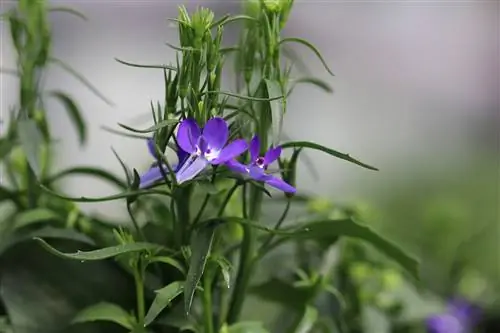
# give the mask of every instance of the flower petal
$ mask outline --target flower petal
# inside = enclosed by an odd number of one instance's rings
[[[253,162],[259,157],[260,149],[260,140],[258,136],[256,134],[252,139],[250,143],[249,149],[250,157],[251,161]]]
[[[148,138],[147,141],[147,145],[149,153],[155,158],[157,157],[156,149],[155,146],[155,142],[153,138]]]
[[[231,170],[235,172],[246,174],[248,174],[247,167],[243,164],[235,160],[232,160],[225,162],[225,165]]]
[[[461,324],[458,319],[453,316],[449,314],[441,314],[439,315],[435,315],[427,318],[426,323],[427,330],[431,333],[464,333],[464,328]]]
[[[199,127],[194,119],[189,118],[182,121],[179,126],[177,134],[177,141],[181,149],[188,153],[194,153],[196,150],[196,145],[201,135],[201,132]]]
[[[203,135],[210,149],[215,150],[219,150],[223,148],[226,143],[228,139],[229,131],[228,126],[226,122],[223,118],[215,117],[208,120],[203,129]]]
[[[181,184],[192,179],[200,173],[209,163],[204,157],[194,155],[193,158],[188,159],[182,166],[176,174],[176,179],[179,184]]]
[[[247,142],[245,140],[241,139],[237,139],[229,144],[221,150],[217,158],[213,159],[210,163],[215,164],[219,164],[224,163],[237,157],[247,150],[248,146]]]
[[[274,177],[270,176],[269,178],[265,180],[265,183],[275,188],[287,193],[295,193],[296,189],[281,179]]]
[[[140,175],[140,179],[139,188],[142,188],[147,187],[158,181],[163,179],[163,176],[160,170],[160,166],[156,166],[151,168],[146,172],[144,174]],[[168,174],[168,169],[164,164],[163,167],[163,171]]]
[[[177,159],[178,157],[177,165],[174,167],[173,168],[176,173],[184,164],[189,157],[190,155],[186,152],[183,150],[179,148],[177,152]]]
[[[267,151],[264,157],[264,164],[267,165],[271,164],[272,163],[280,157],[282,150],[280,146],[277,147],[273,148],[272,148]]]
[[[272,176],[267,175],[264,170],[260,167],[253,165],[251,165],[248,172],[250,177],[258,181],[265,181],[271,177]]]

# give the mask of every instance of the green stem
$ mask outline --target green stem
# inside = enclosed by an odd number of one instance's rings
[[[211,286],[210,275],[208,271],[206,271],[203,277],[203,299],[204,317],[205,333],[214,333],[212,303]]]
[[[291,201],[292,200],[288,199],[284,210],[280,218],[277,222],[274,228],[274,230],[279,230],[282,224],[286,218],[288,214],[289,210],[291,206]],[[266,240],[264,241],[260,251],[261,253],[265,253],[267,250],[267,248],[272,241],[275,235],[276,234],[270,234]]]
[[[223,215],[224,211],[230,200],[232,196],[240,184],[237,182],[229,191],[226,196],[217,214],[217,217],[221,217]]]
[[[193,221],[193,226],[197,226],[196,225],[199,221],[201,218],[206,207],[211,196],[211,194],[207,193],[205,196],[204,200],[194,220]]]
[[[146,238],[135,217],[133,214],[130,203],[127,203],[127,211],[132,221],[134,229],[135,229],[138,236],[140,237],[141,241],[145,241],[146,239]]]
[[[144,285],[143,280],[144,270],[142,264],[139,259],[138,263],[134,269],[134,278],[136,290],[137,305],[138,327],[142,328],[144,327],[145,311]]]
[[[239,266],[234,289],[232,296],[227,322],[230,324],[237,322],[241,312],[246,294],[246,292],[250,279],[254,263],[256,239],[255,230],[250,226],[245,224],[243,227],[244,233],[240,254]],[[257,187],[251,187],[250,200],[251,205],[250,210],[250,220],[254,221],[258,220],[261,212],[262,193]]]

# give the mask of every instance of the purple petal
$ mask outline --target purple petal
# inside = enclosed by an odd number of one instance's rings
[[[177,157],[178,159],[177,166],[173,168],[176,173],[180,168],[185,163],[189,156],[189,154],[181,149],[179,148],[177,152]]]
[[[235,172],[246,174],[248,173],[247,168],[246,166],[239,162],[235,160],[230,160],[231,161],[227,161],[225,164],[229,169]]]
[[[203,136],[207,142],[210,149],[215,150],[219,150],[223,148],[226,143],[228,139],[229,131],[228,126],[226,122],[223,118],[217,117],[209,119],[203,129]]]
[[[218,157],[211,161],[212,164],[219,164],[224,163],[237,157],[247,150],[248,146],[247,142],[243,139],[239,139],[232,142],[222,149],[219,154]]]
[[[278,178],[270,176],[266,181],[265,179],[266,184],[287,193],[295,193],[296,189],[295,188],[284,181]]]
[[[188,153],[194,153],[196,150],[196,145],[201,135],[200,129],[195,120],[190,118],[182,121],[179,126],[177,134],[177,141],[181,149]]]
[[[140,181],[139,188],[142,188],[147,187],[158,181],[163,179],[163,176],[160,170],[160,166],[156,166],[151,168],[146,172],[140,176]],[[164,165],[163,166],[163,172],[168,173],[168,168]]]
[[[280,157],[282,150],[280,146],[277,147],[273,148],[272,148],[267,151],[264,157],[264,161],[265,165],[268,165],[272,163]]]
[[[260,150],[260,140],[256,134],[252,139],[250,143],[249,151],[250,153],[250,158],[253,163],[259,156]]]
[[[472,325],[476,323],[479,319],[481,315],[481,312],[479,308],[470,303],[465,300],[461,299],[452,299],[448,304],[448,312],[456,317],[463,323],[467,325]]]
[[[258,181],[265,181],[270,178],[271,178],[271,176],[266,174],[264,170],[260,167],[253,165],[252,164],[249,168],[249,176],[254,179]]]
[[[155,158],[157,157],[156,149],[155,146],[155,142],[153,138],[148,138],[147,141],[147,146],[150,154]]]
[[[192,159],[188,159],[182,166],[176,174],[177,183],[181,184],[192,179],[198,175],[209,163],[204,157],[197,156]]]
[[[429,317],[426,321],[426,326],[429,333],[466,333],[465,327],[464,327],[457,318],[449,314],[442,314],[440,315],[436,315]]]

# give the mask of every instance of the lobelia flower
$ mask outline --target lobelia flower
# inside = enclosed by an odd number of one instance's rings
[[[426,323],[427,331],[430,333],[472,333],[474,327],[478,321],[480,313],[478,308],[464,300],[458,299],[454,299],[448,303],[447,310],[445,313],[433,315],[427,318]]]
[[[260,148],[260,139],[255,135],[251,140],[249,149],[251,162],[249,164],[245,165],[235,160],[228,161],[226,164],[229,169],[247,175],[255,180],[263,182],[286,193],[295,193],[296,189],[281,179],[266,173],[268,166],[279,158],[281,154],[281,147],[270,148],[263,156],[259,156]]]
[[[218,165],[226,162],[237,157],[247,150],[248,146],[245,140],[238,139],[226,145],[229,135],[229,130],[228,125],[224,119],[219,117],[214,117],[207,121],[203,129],[200,128],[194,119],[184,119],[179,126],[177,137],[177,141],[180,148],[190,155],[188,159],[184,163],[176,173],[177,182],[180,184],[192,179],[197,175],[209,164]]]
[[[149,170],[140,176],[140,181],[139,188],[147,187],[158,181],[163,179],[162,171],[160,170],[160,166],[156,165],[157,166],[152,166]],[[176,172],[188,157],[187,153],[180,149],[178,149],[177,154],[178,160],[177,164],[172,166],[174,172]],[[156,153],[154,140],[150,138],[151,139],[147,139],[147,144],[149,152],[153,157],[157,158],[157,153]],[[162,163],[162,169],[165,174],[169,172],[166,164]]]

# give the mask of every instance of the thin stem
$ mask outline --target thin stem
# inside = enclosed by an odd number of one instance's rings
[[[141,240],[144,241],[146,240],[145,236],[142,230],[139,225],[139,224],[134,215],[131,208],[131,204],[129,203],[127,203],[127,211],[132,221],[133,226]]]
[[[240,255],[239,266],[234,289],[230,305],[230,309],[228,315],[228,323],[231,324],[237,322],[242,309],[248,285],[250,281],[251,273],[253,269],[255,252],[256,236],[253,228],[246,224],[243,227],[244,233]],[[250,213],[250,219],[254,221],[258,220],[261,211],[262,193],[258,188],[253,187],[251,188],[250,199],[251,206]]]
[[[208,271],[206,271],[203,277],[203,301],[204,317],[205,333],[214,333],[213,317],[212,306],[212,301],[211,286],[210,275]]]
[[[193,221],[193,226],[195,226],[199,221],[200,220],[207,205],[211,196],[211,194],[207,193],[205,196],[204,200],[194,220]]]
[[[221,217],[224,212],[224,211],[232,196],[240,184],[237,182],[229,191],[226,196],[217,214],[217,217]]]
[[[289,210],[291,206],[291,201],[288,197],[285,208],[280,218],[277,222],[274,228],[274,230],[279,230],[279,229],[286,218],[288,214]],[[265,253],[267,250],[267,248],[272,241],[275,235],[276,234],[269,234],[268,238],[264,241],[260,251],[261,253]]]
[[[139,259],[137,264],[134,268],[134,278],[136,290],[137,305],[138,325],[140,328],[144,327],[145,311],[144,285],[144,281],[143,279],[144,273],[144,269],[140,259]]]

